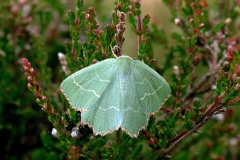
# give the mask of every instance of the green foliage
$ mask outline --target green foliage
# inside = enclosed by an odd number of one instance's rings
[[[165,5],[160,7],[168,7],[171,14],[171,21],[175,26],[169,34],[164,28],[159,27],[162,20],[165,16],[158,13],[152,16],[151,11],[143,12],[144,1],[117,0],[108,13],[108,17],[104,16],[102,10],[98,9],[99,1],[94,1],[92,6],[90,1],[76,0],[74,4],[75,11],[71,11],[65,6],[72,5],[59,0],[49,1],[16,1],[6,0],[0,3],[1,16],[0,35],[0,128],[2,146],[0,150],[1,159],[133,159],[164,159],[170,155],[175,159],[240,159],[239,136],[240,127],[238,121],[240,114],[240,87],[239,10],[240,5],[238,1],[218,1],[196,0],[183,1],[167,0],[162,1]],[[138,138],[132,138],[120,130],[104,136],[94,136],[90,127],[81,125],[80,120],[80,112],[71,108],[59,89],[60,84],[68,75],[97,62],[108,58],[113,57],[112,50],[119,42],[116,37],[118,20],[117,10],[127,14],[127,30],[132,30],[136,37],[130,36],[124,31],[126,38],[131,44],[129,49],[137,48],[138,58],[165,77],[171,86],[172,94],[157,114],[150,117],[146,130],[142,130]],[[56,56],[60,51],[67,54],[59,54],[59,62]],[[21,58],[27,58],[22,60],[24,68],[21,67]],[[162,46],[160,50],[157,46]],[[156,59],[160,60],[159,64]]]

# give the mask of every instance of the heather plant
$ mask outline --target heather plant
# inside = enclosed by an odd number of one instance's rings
[[[95,7],[85,8],[86,1],[81,0],[75,0],[76,10],[68,12],[69,22],[69,34],[71,38],[62,45],[58,42],[52,42],[58,38],[53,37],[51,44],[46,43],[46,39],[40,35],[47,32],[44,26],[49,25],[50,19],[41,20],[42,10],[35,10],[27,17],[21,17],[20,12],[8,3],[3,3],[10,6],[13,15],[5,19],[7,25],[2,29],[1,44],[1,71],[2,75],[1,82],[1,116],[1,133],[14,133],[9,141],[5,142],[7,147],[11,147],[14,141],[12,138],[24,137],[31,132],[26,131],[26,123],[36,127],[36,123],[45,127],[37,127],[44,132],[40,135],[44,148],[39,152],[35,152],[34,156],[39,157],[43,156],[50,159],[160,159],[170,158],[175,159],[240,159],[240,131],[238,118],[240,114],[240,72],[239,15],[240,5],[239,1],[175,0],[163,0],[165,7],[168,7],[172,16],[171,22],[176,26],[171,32],[171,38],[158,24],[151,20],[151,16],[142,14],[141,1],[119,0],[115,2],[115,6],[109,13],[108,19],[102,17],[101,12],[96,13]],[[130,42],[136,41],[130,47],[135,48],[137,53],[134,58],[142,61],[164,77],[171,87],[171,95],[156,114],[150,116],[147,127],[141,130],[137,138],[133,138],[121,130],[115,131],[104,136],[93,134],[92,128],[81,123],[81,112],[73,109],[58,87],[64,79],[74,72],[106,59],[122,55],[124,42],[128,38],[132,38]],[[35,12],[39,17],[36,22],[41,30],[36,34],[29,31],[27,26],[36,24],[28,20]],[[123,29],[119,32],[119,24],[134,32],[135,38],[129,37]],[[32,96],[25,90],[25,85],[34,95],[43,112],[36,107]],[[22,77],[22,72],[19,68],[19,58],[22,58],[23,69],[27,78],[28,84]],[[62,17],[64,10],[59,3],[54,3],[55,9]],[[7,151],[9,159],[12,152],[8,149],[1,148],[1,154]],[[126,25],[122,20],[121,15],[126,15]],[[12,114],[16,119],[7,118],[8,113]],[[155,50],[156,46],[162,46],[161,51]],[[19,1],[20,6],[24,6],[25,1]],[[59,63],[55,65],[58,52]],[[18,28],[7,28],[14,25]],[[12,34],[18,31],[23,34]],[[17,63],[9,67],[12,62]],[[12,123],[5,125],[6,121]],[[51,130],[46,124],[51,125]],[[123,49],[127,53],[128,48]],[[2,10],[7,13],[8,9]],[[160,64],[157,59],[161,60]]]

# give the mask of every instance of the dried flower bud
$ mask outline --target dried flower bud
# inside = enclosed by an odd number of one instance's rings
[[[54,128],[53,128],[51,133],[54,137],[58,138],[58,133],[56,129]]]

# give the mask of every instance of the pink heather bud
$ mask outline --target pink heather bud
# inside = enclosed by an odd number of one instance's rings
[[[28,76],[28,82],[31,83],[33,82],[33,80],[32,76]]]
[[[198,30],[195,26],[193,29],[194,34],[195,34],[199,31]]]
[[[228,54],[232,54],[233,52],[233,48],[230,44],[228,47]]]
[[[225,24],[229,25],[232,21],[232,19],[228,17],[225,21]]]
[[[76,54],[76,50],[73,46],[71,53],[72,53],[72,58],[75,59]]]
[[[237,74],[234,74],[232,77],[233,82],[235,82],[237,79]]]
[[[27,86],[30,90],[32,87],[33,86],[29,83],[28,82]]]
[[[78,27],[79,22],[79,18],[80,17],[76,16],[75,21],[75,26]]]
[[[25,65],[28,66],[30,69],[31,67],[31,63],[29,62]]]
[[[237,76],[240,76],[240,65],[236,65],[235,68]]]
[[[29,71],[29,68],[28,67],[24,65],[23,67],[25,71]]]
[[[30,73],[33,75],[35,75],[35,70],[32,68],[30,68]]]
[[[233,61],[233,47],[230,45],[229,44],[227,51],[228,59],[230,62]]]
[[[38,99],[42,99],[42,96],[38,91],[34,90],[34,94]]]
[[[25,65],[29,62],[28,61],[26,58],[22,58],[22,64]]]
[[[19,4],[22,5],[23,5],[29,0],[19,0]]]
[[[189,21],[190,25],[191,24],[195,21],[194,20],[192,17]]]
[[[201,7],[204,8],[208,6],[207,0],[203,0],[201,4]]]
[[[156,140],[152,138],[151,139],[150,137],[149,142],[151,145],[155,145],[156,144]]]
[[[195,7],[196,5],[195,1],[194,3],[193,1],[191,4],[191,7]]]
[[[43,111],[47,111],[48,109],[48,108],[45,104],[42,108]]]
[[[179,76],[179,70],[178,66],[174,66],[173,71],[176,76]]]
[[[75,146],[73,146],[72,145],[71,150],[75,152],[79,151],[79,148]]]
[[[174,21],[174,22],[176,25],[180,25],[181,24],[181,20],[179,18],[175,18]]]
[[[228,59],[230,62],[233,61],[233,56],[229,54],[228,57]]]
[[[19,12],[20,8],[16,5],[15,5],[11,7],[11,13],[16,14]]]
[[[45,101],[47,100],[47,97],[46,96],[42,96],[42,100]]]
[[[156,59],[152,59],[151,61],[152,63],[156,63],[157,62]]]
[[[202,23],[198,26],[201,28],[205,27],[204,26],[204,23]]]
[[[98,29],[94,29],[93,31],[97,36],[100,32],[100,30]]]
[[[88,20],[90,19],[90,14],[86,14],[85,18]]]

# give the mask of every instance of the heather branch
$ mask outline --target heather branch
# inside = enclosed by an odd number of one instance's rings
[[[184,130],[176,136],[171,139],[170,139],[168,143],[171,143],[175,141],[175,143],[165,150],[162,156],[162,158],[166,156],[175,148],[185,139],[193,133],[198,132],[199,129],[215,115],[221,113],[219,112],[224,112],[227,110],[223,107],[231,103],[235,103],[239,101],[240,101],[240,96],[237,97],[233,99],[228,101],[229,102],[223,103],[222,101],[227,94],[228,93],[224,92],[219,96],[216,96],[213,103],[211,104],[205,112],[203,116],[203,119],[190,130],[187,132]]]
[[[123,12],[117,11],[117,14],[119,18],[118,20],[118,24],[116,25],[117,33],[116,32],[115,37],[117,44],[118,45],[113,46],[112,51],[116,57],[122,56],[121,55],[122,47],[123,43],[125,40],[125,38],[123,34],[126,28],[125,23],[126,18],[126,14]]]
[[[213,71],[213,69],[211,70],[203,76],[201,80],[190,90],[188,92],[182,99],[182,102],[186,102],[189,98],[196,95],[198,91],[199,88],[205,84],[206,84],[206,83],[209,79],[211,77],[215,75],[216,75],[216,74],[226,58],[227,57],[222,57],[224,58],[220,59],[217,65]]]
[[[44,95],[40,86],[36,80],[35,74],[35,70],[31,67],[31,63],[25,58],[23,58],[22,61],[23,66],[25,73],[28,77],[28,82],[27,87],[33,92],[37,99],[36,100],[39,105],[42,106],[42,110],[46,112],[49,116],[49,120],[53,125],[56,129],[58,133],[59,139],[66,138],[65,135],[68,134],[61,120],[61,116],[56,112],[54,106],[52,106],[48,97]]]
[[[142,32],[141,34],[142,30],[142,22],[141,17],[139,14],[137,17],[137,26],[138,40],[138,51],[140,49],[140,45],[142,40]],[[137,3],[140,3],[140,0],[137,0]]]
[[[165,150],[162,156],[162,158],[169,154],[172,150],[176,148],[181,142],[193,133],[198,132],[199,129],[215,115],[219,113],[219,112],[223,107],[222,103],[218,102],[218,103],[215,109],[214,109],[207,115],[202,119],[202,121],[197,124],[189,131],[185,134],[183,134],[182,136],[183,131],[178,135],[182,135],[181,136],[177,136],[175,137],[179,137],[179,138],[175,143]],[[215,102],[214,102],[212,103],[217,103]]]

